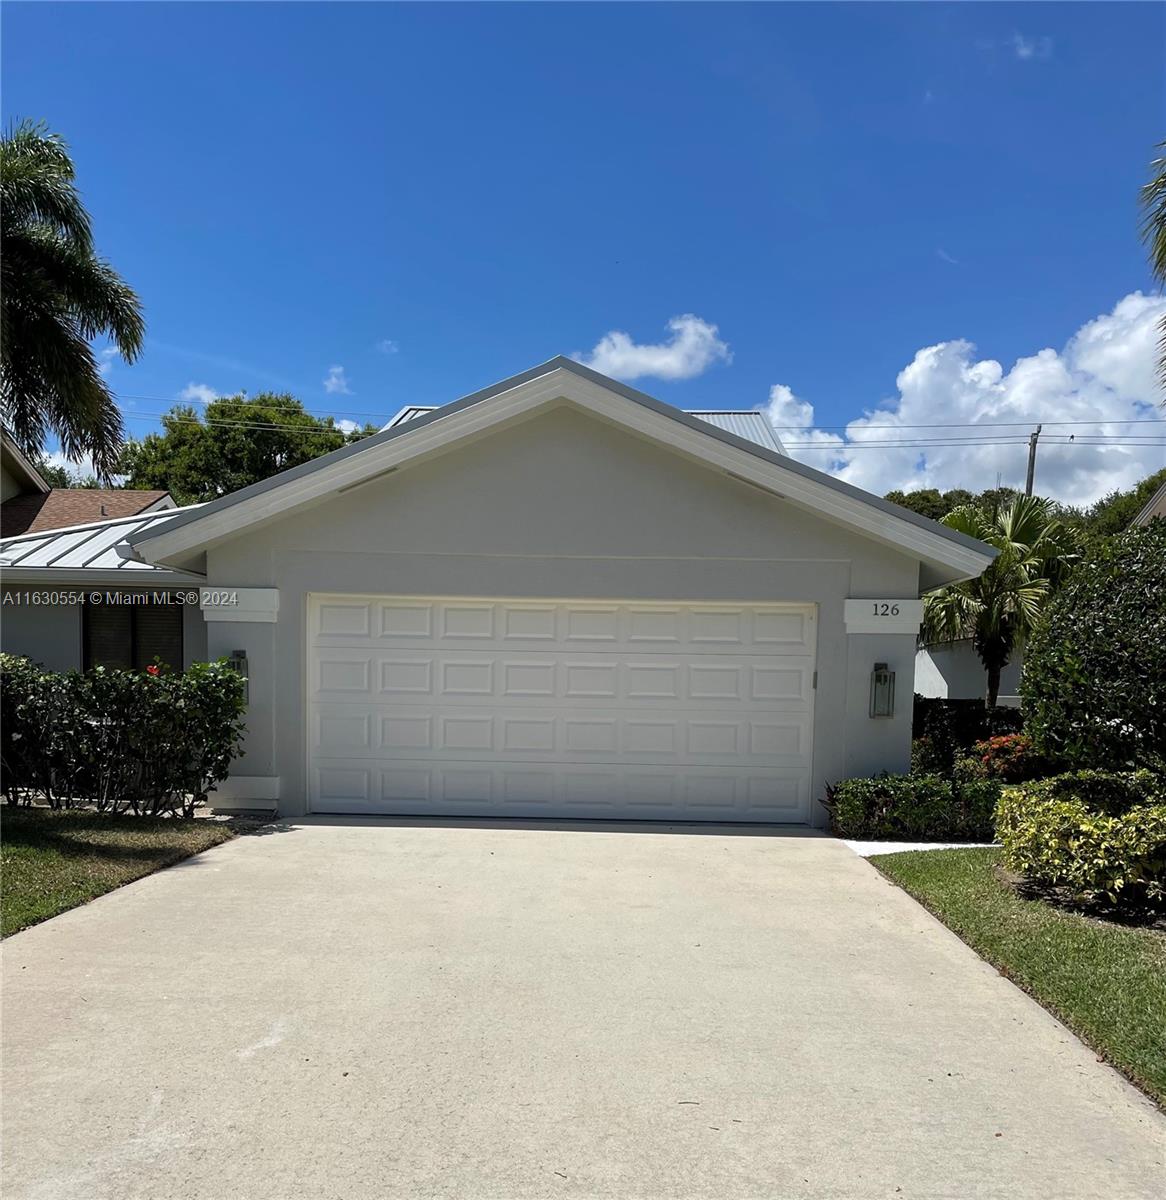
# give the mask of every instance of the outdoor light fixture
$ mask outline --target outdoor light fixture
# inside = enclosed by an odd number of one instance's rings
[[[885,718],[894,716],[895,672],[889,669],[887,663],[875,663],[871,676],[869,714],[871,718]]]
[[[245,650],[233,650],[228,659],[228,665],[231,670],[242,676],[244,683],[244,699],[245,703],[249,702],[248,662]]]

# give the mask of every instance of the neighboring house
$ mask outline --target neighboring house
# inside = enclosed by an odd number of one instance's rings
[[[278,806],[280,813],[384,813],[826,823],[819,801],[828,780],[908,767],[915,651],[922,591],[976,575],[993,559],[993,549],[788,458],[758,414],[687,414],[566,359],[559,358],[445,406],[400,416],[380,433],[221,499],[128,526],[116,552],[144,566],[201,581],[208,655],[243,655],[250,684],[246,753],[219,792],[220,806]],[[886,672],[896,675],[893,707]]]
[[[1133,520],[1131,524],[1135,526],[1145,526],[1154,518],[1166,518],[1166,482],[1164,482],[1151,497],[1145,506]]]
[[[5,431],[0,452],[0,538],[73,526],[111,518],[123,517],[176,508],[176,504],[167,491],[90,488],[51,488]]]
[[[172,506],[168,511],[102,521],[0,540],[0,645],[4,651],[24,655],[52,670],[83,669],[99,665],[142,669],[157,659],[177,668],[207,659],[207,632],[198,604],[201,576],[126,560],[115,547],[176,511]]]
[[[52,489],[36,468],[5,430],[0,429],[0,507],[10,499],[26,494],[46,494]]]
[[[985,699],[987,691],[987,673],[983,663],[974,649],[971,639],[962,639],[952,643],[932,645],[918,650],[915,665],[915,692],[921,696],[951,699]],[[1019,707],[1019,687],[1023,661],[1023,648],[1016,648],[1010,661],[1002,670],[998,698],[999,706]]]

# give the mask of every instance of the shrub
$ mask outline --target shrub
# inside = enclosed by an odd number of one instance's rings
[[[832,830],[841,836],[856,838],[915,840],[989,841],[993,835],[993,814],[1001,789],[997,781],[977,780],[956,784],[937,775],[883,775],[878,777],[845,780],[828,788],[826,806],[830,813]]]
[[[1045,618],[1028,645],[1021,691],[1027,726],[1038,748],[1054,760],[1078,767],[1127,767],[1160,763],[1166,755],[1166,519],[1129,530],[1094,549],[1047,606]]]
[[[925,697],[915,694],[913,709],[913,736],[933,735],[938,727],[944,728],[957,750],[968,751],[974,743],[995,736],[1020,731],[1024,722],[1021,710],[1013,707],[999,706],[987,708],[981,699],[949,699],[937,697]]]
[[[44,672],[24,659],[0,654],[0,754],[4,794],[9,803],[27,803],[39,794],[54,808],[85,802],[107,811],[190,816],[218,781],[227,776],[230,761],[240,753],[244,707],[242,678],[223,663],[197,664],[179,675],[153,667],[141,672],[97,668],[85,674]]]
[[[1118,774],[1070,773],[1003,793],[997,805],[997,827],[1005,865],[1036,884],[1066,889],[1077,898],[1092,904],[1104,900],[1122,907],[1161,906],[1166,900],[1166,794],[1159,781],[1145,773],[1122,776]]]
[[[1031,739],[1026,734],[1005,734],[976,743],[972,748],[971,758],[979,762],[983,777],[996,779],[1006,783],[1022,782],[1038,778],[1049,773],[1052,768],[1045,757],[1037,751]]]

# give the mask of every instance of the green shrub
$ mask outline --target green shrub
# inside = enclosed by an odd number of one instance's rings
[[[1160,782],[1144,773],[1125,776],[1124,793],[1120,775],[1082,772],[1072,773],[1004,792],[997,805],[996,822],[1005,865],[1036,884],[1065,889],[1084,902],[1105,901],[1123,907],[1159,906],[1166,902],[1166,794]]]
[[[1166,756],[1166,519],[1133,529],[1095,548],[1048,604],[1044,620],[1028,643],[1021,691],[1027,728],[1038,748],[1052,759],[1070,766],[1116,768],[1160,764]]]
[[[91,802],[103,811],[188,815],[228,773],[230,761],[240,753],[244,706],[242,678],[223,663],[196,664],[180,675],[152,667],[143,672],[96,668],[88,673],[43,671],[21,658],[0,654],[0,759],[3,793],[9,803],[28,803],[37,794],[55,808]]]
[[[899,840],[990,841],[993,835],[993,812],[1002,787],[994,780],[977,780],[955,784],[939,775],[884,775],[876,777],[845,780],[828,788],[826,806],[830,813],[832,830],[843,837]]]
[[[915,694],[913,705],[913,737],[935,736],[938,729],[943,729],[945,737],[950,739],[957,751],[968,751],[974,743],[991,737],[1021,731],[1024,716],[1019,708],[1003,706],[988,708],[981,699],[949,699],[937,697],[925,697]]]
[[[1047,775],[1053,768],[1044,755],[1037,751],[1031,739],[1025,733],[999,735],[977,743],[972,748],[971,757],[979,762],[983,777],[996,779],[1006,783],[1024,782]]]

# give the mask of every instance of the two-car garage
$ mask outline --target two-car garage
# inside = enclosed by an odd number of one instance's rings
[[[326,812],[804,822],[809,814],[813,729],[816,616],[814,605],[435,598],[312,594],[308,599],[308,778],[311,811]]]

